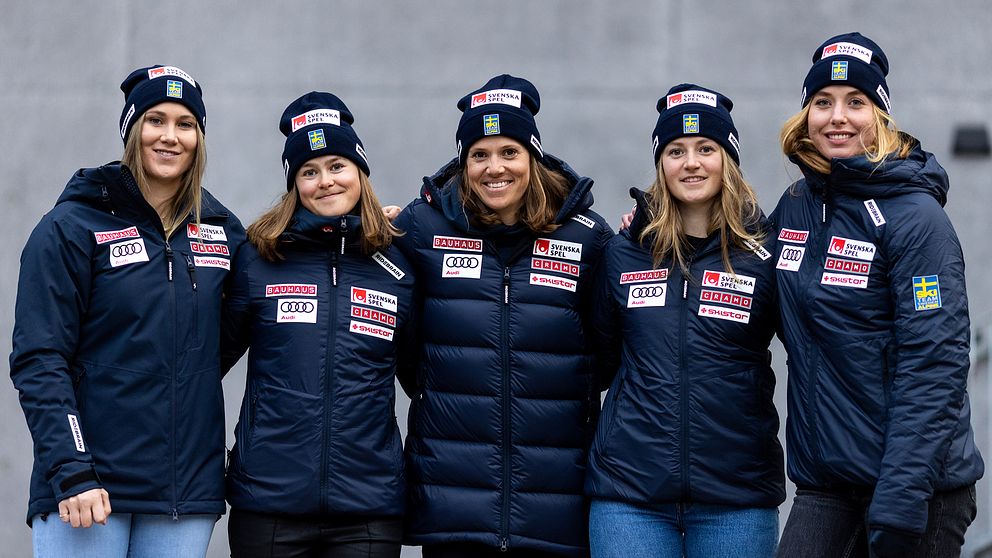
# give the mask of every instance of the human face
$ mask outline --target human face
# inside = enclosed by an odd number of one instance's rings
[[[837,85],[826,87],[815,93],[810,104],[807,123],[809,137],[817,150],[828,161],[834,158],[847,158],[864,154],[867,146],[871,146],[875,141],[875,120],[871,100],[862,92],[854,87]]]
[[[502,222],[507,225],[515,224],[519,220],[519,215],[529,183],[530,173],[530,154],[522,144],[506,136],[490,136],[477,141],[470,147],[466,162],[466,171],[469,187],[481,200],[484,205],[497,214]]]
[[[681,208],[709,209],[722,188],[722,177],[723,165],[721,151],[718,144],[709,138],[697,136],[685,136],[668,143],[664,148],[661,159],[661,178]]]
[[[361,192],[360,179],[360,171],[355,163],[344,157],[337,155],[327,155],[311,159],[302,165],[296,173],[295,182],[302,205],[315,215],[326,217],[345,215],[352,211],[359,201]]]
[[[142,166],[150,185],[178,189],[185,173],[190,169],[198,146],[197,123],[193,114],[182,104],[171,102],[165,102],[154,106],[145,112],[141,124],[140,132]]]

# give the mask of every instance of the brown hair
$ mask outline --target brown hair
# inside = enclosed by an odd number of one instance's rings
[[[247,228],[248,239],[256,248],[261,256],[267,260],[272,261],[284,259],[278,250],[279,237],[289,225],[300,203],[295,180],[289,191],[281,196],[278,202]],[[374,193],[372,185],[367,175],[359,168],[360,197],[358,202],[362,224],[362,252],[368,255],[389,247],[394,237],[403,235],[385,216],[380,203]]]
[[[524,195],[524,202],[518,218],[533,232],[546,233],[556,230],[559,226],[554,221],[569,193],[569,182],[563,174],[549,168],[537,160],[534,155],[528,152],[530,168],[528,185]],[[486,206],[468,184],[467,168],[463,166],[459,185],[463,208],[472,219],[484,225],[494,225],[502,222],[497,214]]]
[[[739,167],[722,146],[718,146],[722,162],[722,185],[712,206],[707,235],[719,230],[723,263],[728,272],[733,273],[730,257],[730,247],[751,251],[753,246],[760,246],[764,239],[762,231],[749,231],[748,227],[758,221],[760,213],[755,192],[751,186],[744,178]],[[686,255],[687,240],[678,203],[665,182],[661,159],[659,159],[655,181],[649,186],[646,196],[650,221],[640,234],[639,239],[643,244],[650,239],[654,266],[658,267],[668,256],[682,269],[683,274],[688,274]]]
[[[199,126],[196,126],[197,144],[191,166],[183,175],[179,189],[168,204],[166,213],[161,218],[167,240],[182,224],[188,215],[192,212],[194,223],[200,223],[202,202],[202,179],[207,161],[206,154],[205,137]],[[125,144],[122,162],[132,173],[143,195],[147,196],[148,180],[141,154],[141,140],[140,125],[144,122],[146,111],[135,124],[136,129],[132,129]]]

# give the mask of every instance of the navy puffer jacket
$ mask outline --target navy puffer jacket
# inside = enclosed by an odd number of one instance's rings
[[[225,307],[224,366],[234,364],[249,344],[248,380],[228,471],[228,501],[235,508],[264,513],[303,515],[353,514],[367,516],[398,516],[403,513],[405,494],[402,446],[394,412],[394,379],[398,350],[409,329],[414,280],[409,265],[395,246],[366,256],[361,250],[361,224],[359,216],[318,217],[301,207],[277,246],[285,259],[273,262],[261,258],[253,246],[247,245],[239,259]]]
[[[833,160],[830,175],[822,175],[800,165],[805,177],[784,193],[773,215],[779,246],[776,254],[783,337],[789,356],[787,443],[789,476],[797,485],[829,490],[868,489],[874,493],[867,518],[871,529],[920,537],[928,524],[927,502],[934,492],[973,484],[983,473],[983,463],[973,439],[966,386],[969,367],[969,323],[963,256],[955,231],[943,209],[948,188],[947,175],[932,155],[916,145],[907,159],[890,158],[878,165],[860,157]]]
[[[641,192],[632,189],[637,205],[634,222],[610,243],[597,282],[595,323],[607,334],[623,339],[618,373],[612,383],[592,448],[586,486],[590,496],[637,505],[653,505],[684,502],[755,507],[775,507],[784,500],[783,453],[777,438],[779,422],[773,401],[775,377],[769,363],[768,347],[778,319],[775,295],[774,262],[767,248],[731,249],[732,272],[724,267],[718,231],[712,234],[689,256],[687,277],[669,258],[654,268],[650,244],[640,244],[639,235],[649,221],[650,211]]]
[[[100,486],[108,491],[114,512],[181,515],[225,512],[223,485],[225,429],[219,353],[219,333],[222,291],[233,257],[246,238],[241,223],[207,192],[203,193],[201,225],[188,219],[166,242],[160,218],[143,197],[131,173],[117,163],[76,172],[55,206],[36,226],[22,253],[10,368],[34,442],[34,460],[27,520],[37,513],[56,512],[58,501]]]
[[[587,453],[599,406],[593,379],[595,344],[587,330],[587,299],[595,268],[612,233],[602,218],[590,210],[592,181],[578,176],[559,160],[546,155],[550,167],[563,173],[571,182],[571,192],[555,220],[561,227],[549,234],[533,234],[523,226],[478,228],[468,222],[458,194],[460,177],[456,159],[424,182],[423,197],[412,202],[398,218],[397,225],[408,233],[397,242],[415,264],[422,297],[421,352],[409,422],[407,451],[410,497],[407,538],[413,544],[471,542],[511,549],[534,549],[576,556],[588,554],[587,503],[582,493]]]

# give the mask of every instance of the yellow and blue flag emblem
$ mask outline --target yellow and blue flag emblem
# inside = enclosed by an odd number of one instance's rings
[[[167,80],[167,96],[173,98],[182,98],[182,82],[178,80]]]
[[[484,115],[483,119],[484,123],[484,135],[488,136],[491,135],[500,135],[499,114],[490,114],[488,115]]]
[[[831,65],[831,80],[848,80],[848,61],[834,61]]]
[[[308,132],[308,137],[310,145],[311,150],[314,151],[325,148],[326,144],[323,129],[316,129]]]
[[[941,296],[939,286],[938,275],[931,275],[929,276],[915,276],[912,278],[915,310],[918,311],[937,309],[941,308]]]
[[[683,114],[683,134],[694,134],[699,133],[699,114]]]

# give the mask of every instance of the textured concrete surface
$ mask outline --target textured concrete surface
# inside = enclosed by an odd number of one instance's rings
[[[778,126],[798,108],[801,85],[813,49],[827,36],[857,29],[882,44],[891,62],[890,85],[897,121],[939,156],[952,178],[948,208],[965,248],[973,323],[986,324],[992,311],[988,211],[992,197],[992,160],[952,158],[950,149],[953,126],[970,122],[992,127],[992,73],[989,69],[991,9],[985,0],[960,0],[950,4],[880,0],[868,3],[845,0],[823,3],[773,1],[731,2],[512,0],[481,2],[459,0],[352,2],[179,1],[152,3],[105,0],[21,2],[2,0],[0,4],[0,113],[4,129],[0,137],[0,234],[7,240],[0,245],[0,351],[9,354],[19,253],[34,224],[52,205],[72,171],[121,157],[117,122],[123,101],[117,84],[135,67],[157,63],[181,66],[203,84],[208,114],[208,187],[248,224],[283,191],[277,119],[290,100],[311,89],[332,90],[349,104],[370,157],[373,181],[383,202],[404,205],[416,194],[421,180],[454,154],[455,100],[496,74],[506,72],[530,78],[540,89],[544,106],[537,118],[546,148],[596,180],[596,209],[612,223],[629,204],[626,188],[647,186],[652,176],[649,136],[655,119],[654,101],[676,82],[692,81],[721,90],[736,102],[734,115],[741,134],[745,173],[757,189],[763,206],[770,211],[784,187],[799,175],[777,151]],[[0,483],[2,556],[30,555],[30,532],[23,523],[32,448],[14,388],[0,389]],[[225,380],[231,432],[243,389],[243,364]],[[978,443],[989,450],[988,390],[980,390],[974,405],[982,409]],[[971,545],[989,528],[986,489],[982,486],[980,519],[968,537]],[[216,530],[209,556],[227,555],[224,519]],[[776,372],[785,384],[784,355],[776,351]],[[399,402],[398,416],[405,417],[406,401]]]

